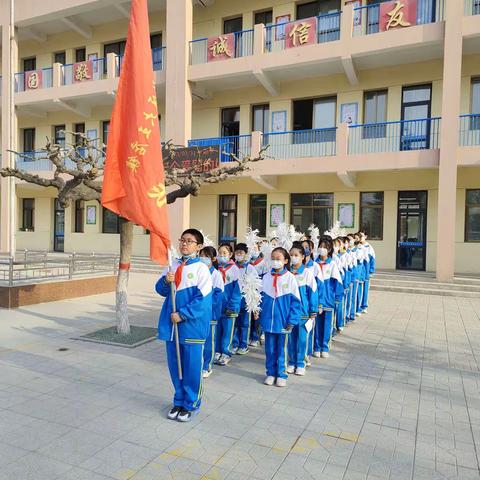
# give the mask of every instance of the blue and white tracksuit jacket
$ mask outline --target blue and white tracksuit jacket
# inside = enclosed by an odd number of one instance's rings
[[[207,266],[196,257],[182,262],[178,260],[174,262],[172,270],[174,273],[180,266],[182,270],[180,282],[176,287],[175,299],[176,303],[176,310],[182,319],[178,326],[178,330],[180,345],[180,356],[182,364],[183,379],[179,379],[179,372],[174,334],[174,326],[171,320],[172,306],[171,287],[165,280],[166,271],[157,282],[155,287],[157,292],[165,298],[160,315],[158,326],[158,338],[166,341],[166,351],[169,370],[171,378],[175,391],[173,404],[191,411],[200,409],[203,388],[202,373],[204,344],[209,332],[212,313],[212,278]]]
[[[212,284],[213,288],[212,293],[212,314],[209,333],[205,343],[203,358],[204,358],[204,365],[203,369],[209,371],[212,367],[215,350],[216,332],[218,322],[220,319],[222,311],[222,305],[224,289],[224,283],[221,273],[212,266],[210,270],[212,278]]]
[[[269,262],[267,262],[263,256],[260,256],[250,261],[250,264],[255,268],[260,279],[263,279],[264,275],[269,272],[269,265],[268,267]],[[257,321],[252,316],[251,322],[250,337],[250,341],[258,342],[260,339],[261,331],[259,318]]]
[[[301,301],[302,313],[299,325],[295,326],[290,334],[288,342],[288,361],[289,365],[299,368],[305,368],[305,363],[308,352],[307,348],[308,344],[308,333],[305,325],[309,318],[315,318],[318,311],[318,301],[317,280],[314,276],[312,270],[305,267],[305,265],[301,265],[297,271],[292,270],[298,284]]]
[[[286,371],[288,332],[286,328],[290,325],[294,326],[300,323],[302,315],[302,307],[298,285],[294,275],[285,269],[278,273],[273,270],[269,272],[263,277],[262,299],[260,317],[261,325],[265,333],[266,372],[268,376],[288,378]]]

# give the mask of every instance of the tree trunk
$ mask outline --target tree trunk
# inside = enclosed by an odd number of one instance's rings
[[[125,219],[120,218],[120,255],[119,266],[116,289],[116,310],[117,332],[126,335],[130,334],[130,325],[128,315],[128,285],[130,265],[132,249],[133,235],[133,224]]]

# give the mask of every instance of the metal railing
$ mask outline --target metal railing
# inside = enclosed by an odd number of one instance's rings
[[[50,67],[37,70],[40,74],[38,78],[38,86],[34,87],[26,85],[26,81],[28,72],[20,72],[15,74],[15,92],[22,92],[28,90],[37,90],[42,89],[49,88],[53,86],[53,67]]]
[[[238,58],[253,55],[254,37],[254,30],[252,29],[236,32],[234,32],[234,50],[231,54],[231,58]],[[203,64],[208,62],[208,38],[201,38],[192,41],[189,43],[190,51],[190,65]]]
[[[76,277],[90,277],[99,276],[107,274],[116,275],[118,271],[118,256],[99,256],[92,253],[91,255],[74,253],[70,255],[62,257],[49,257],[48,252],[34,252],[26,250],[18,258],[8,257],[0,258],[0,285],[7,285],[11,287],[17,284],[32,284],[51,281],[66,280],[70,280]]]
[[[265,156],[277,159],[298,158],[307,157],[334,156],[336,153],[336,127],[331,128],[303,130],[265,133],[262,140],[263,146],[268,146]]]
[[[92,60],[92,67],[91,78],[86,78],[81,81],[100,80],[106,77],[106,58],[100,58],[98,59]],[[70,85],[76,82],[75,77],[76,73],[74,68],[75,64],[67,64],[61,66],[61,85]]]
[[[480,15],[480,0],[465,0],[465,12],[464,10],[465,15]]]
[[[191,147],[195,146],[202,147],[214,146],[219,148],[220,154],[220,162],[228,162],[232,161],[232,154],[239,158],[242,158],[251,154],[251,135],[247,135],[229,136],[198,139],[193,139],[188,142],[188,146]]]
[[[53,170],[53,165],[50,160],[46,156],[46,150],[37,150],[35,151],[27,152],[23,152],[22,156],[18,156],[16,160],[16,168],[26,171],[33,171],[37,172],[42,171],[48,171]]]
[[[340,25],[341,11],[317,16],[317,30],[316,35],[317,43],[324,43],[339,40],[340,38]],[[299,20],[286,22],[265,26],[264,52],[270,52],[283,51],[286,47],[286,32],[288,24],[299,22]]]
[[[381,3],[373,4],[354,8],[353,15],[353,36],[368,35],[380,32],[380,13]],[[416,24],[418,25],[439,22],[444,20],[444,12],[445,0],[417,0]]]
[[[465,114],[460,116],[460,131],[459,142],[460,146],[469,146],[480,145],[480,114]]]
[[[352,125],[349,127],[348,146],[348,154],[362,154],[416,150],[427,149],[439,149],[440,125],[441,118],[426,118],[420,119],[359,125]]]

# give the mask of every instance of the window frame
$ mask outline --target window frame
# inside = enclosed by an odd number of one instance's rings
[[[234,236],[235,240],[231,240],[227,241],[235,243],[238,239],[237,235],[238,219],[238,194],[220,194],[218,198],[218,212],[219,216],[218,229],[218,244],[223,243],[221,232],[221,227],[222,223],[221,220],[223,212],[230,213],[234,213]],[[222,201],[223,197],[235,197],[235,208],[231,209],[221,209]]]
[[[30,153],[35,151],[36,135],[36,128],[32,127],[34,128],[23,128],[22,137],[23,135],[23,153]],[[31,132],[33,133],[32,138],[32,147],[34,147],[30,150],[26,150],[25,147],[26,132]]]
[[[53,53],[53,63],[61,63],[59,64],[65,65],[66,63],[66,51],[64,50],[62,51],[58,51]],[[57,55],[63,55],[64,61],[62,62],[57,61]]]
[[[264,24],[265,26],[270,25],[272,25],[274,21],[273,13],[273,9],[272,8],[269,8],[265,9],[253,12],[253,23],[254,25],[264,23],[262,22],[257,22],[257,15],[264,15],[270,13],[272,18],[271,23],[269,24]]]
[[[120,232],[120,216],[104,207],[102,207],[102,234],[119,234]],[[116,216],[116,231],[105,231],[105,219],[106,213],[107,211]]]
[[[73,233],[84,233],[85,217],[85,202],[82,200],[74,200],[74,218]]]
[[[381,237],[374,237],[370,235],[370,232],[367,232],[368,238],[375,241],[383,241],[384,237],[384,227],[385,197],[385,191],[364,191],[360,193],[359,204],[360,208],[359,209],[359,228],[363,230],[363,209],[368,208],[381,209]],[[371,194],[374,193],[382,193],[382,201],[381,205],[376,205],[364,203],[362,200],[362,196],[366,194]]]
[[[35,232],[35,198],[27,197],[29,198],[22,198],[22,227],[21,231],[26,232]],[[32,202],[32,208],[27,208],[25,204],[27,200]],[[31,221],[30,225],[26,225],[27,221],[26,220],[28,217]],[[25,215],[28,210],[30,212],[29,216]]]
[[[469,127],[470,130],[480,130],[480,117],[472,117],[475,115],[480,115],[480,77],[471,77],[470,88],[470,115],[472,115],[470,118]],[[478,85],[479,92],[478,107],[479,112],[474,112],[474,107],[473,103],[474,99],[474,85]]]
[[[255,104],[251,106],[251,131],[260,131],[263,133],[269,133],[270,129],[270,104],[268,103],[264,103],[260,104]],[[263,129],[261,130],[255,130],[255,113],[256,109],[260,109],[261,107],[262,111],[262,117]],[[268,123],[266,131],[265,129],[265,111],[267,111],[268,112],[267,117],[267,121]]]
[[[22,59],[23,72],[32,71],[38,70],[37,69],[37,61],[36,56],[30,56],[32,57],[27,57]],[[25,66],[26,62],[28,62],[31,61],[34,63],[34,68],[32,68],[26,69]]]
[[[464,243],[480,243],[480,239],[478,240],[470,240],[467,235],[468,231],[469,221],[468,222],[469,217],[468,212],[469,214],[469,208],[475,207],[480,208],[480,203],[476,204],[469,204],[467,200],[468,200],[468,193],[472,191],[480,191],[480,188],[471,188],[465,190],[465,210],[464,233]]]
[[[313,224],[314,222],[314,213],[315,209],[322,210],[329,209],[332,221],[334,221],[335,196],[334,192],[295,192],[290,194],[290,223],[294,224],[293,223],[294,214],[293,212],[294,208],[311,209],[313,214],[311,216]],[[327,195],[331,197],[331,204],[324,206],[314,206],[314,195]],[[310,195],[311,199],[310,205],[298,205],[294,206],[294,202],[293,199],[295,195]],[[330,225],[325,227],[325,231],[332,226]]]
[[[87,60],[86,51],[86,47],[84,46],[82,47],[75,48],[75,63],[83,62]],[[79,54],[82,53],[83,59],[79,59]]]
[[[362,139],[369,139],[386,138],[386,126],[388,111],[388,88],[384,88],[386,89],[381,89],[365,91],[363,93],[363,118]],[[375,94],[375,100],[376,120],[375,122],[367,121],[366,116],[367,109],[366,106],[367,99],[366,97],[370,94]],[[385,93],[385,106],[384,119],[382,122],[378,122],[378,95],[381,93]],[[364,125],[373,124],[372,123],[381,124],[375,127],[371,126],[369,127]]]
[[[66,136],[66,132],[65,134],[66,129],[66,125],[64,124],[60,124],[58,125],[54,125],[53,128],[53,135],[55,144],[57,144],[61,145],[62,144],[56,140],[62,140],[62,137],[58,136],[60,131],[63,130],[63,147],[65,148]]]
[[[259,231],[258,235],[261,237],[266,237],[267,227],[267,215],[268,199],[267,194],[249,194],[249,223],[252,227],[252,229],[258,229]],[[253,219],[254,217],[253,212],[260,212],[262,217],[262,221],[263,225],[260,225],[260,229],[258,225],[254,225]],[[265,201],[265,206],[253,206],[252,201],[255,197],[264,197]],[[264,219],[263,216],[263,209],[264,211]]]

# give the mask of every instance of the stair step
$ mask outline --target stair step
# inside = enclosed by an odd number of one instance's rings
[[[479,292],[473,292],[457,290],[443,290],[431,288],[405,287],[380,285],[372,285],[371,289],[375,291],[395,292],[400,293],[410,293],[427,295],[446,296],[451,296],[467,298],[479,298]]]
[[[429,282],[403,278],[401,279],[387,279],[387,280],[375,278],[371,280],[371,285],[381,286],[400,287],[431,288],[441,290],[470,291],[480,293],[480,285],[476,284],[473,285],[469,284],[445,283],[441,283],[434,281]]]

